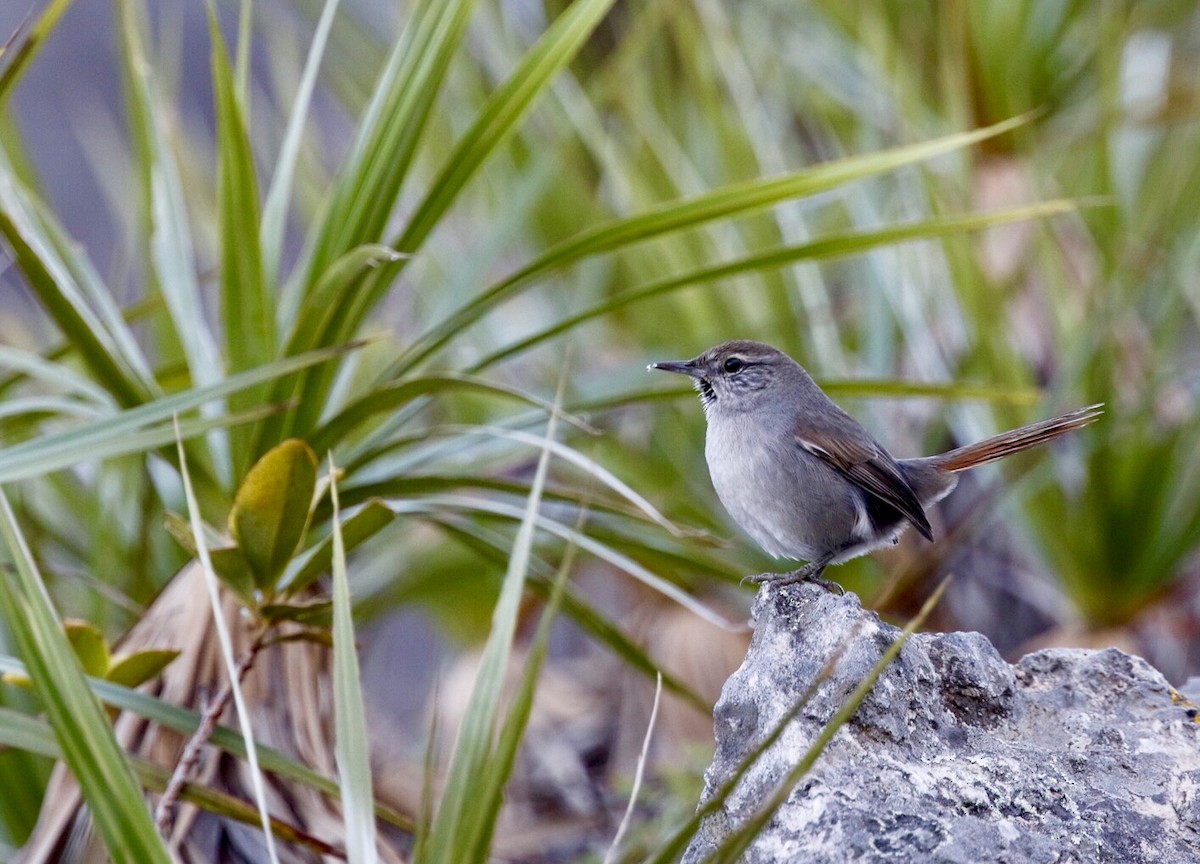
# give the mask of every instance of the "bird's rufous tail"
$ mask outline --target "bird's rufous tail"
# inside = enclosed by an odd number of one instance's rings
[[[1028,425],[931,457],[928,461],[940,469],[955,472],[972,468],[1042,444],[1094,422],[1103,414],[1103,402],[1056,417]]]

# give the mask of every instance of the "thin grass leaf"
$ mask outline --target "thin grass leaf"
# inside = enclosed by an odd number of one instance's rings
[[[538,510],[551,456],[550,444],[554,439],[557,414],[551,413],[530,494],[522,513],[504,581],[493,614],[493,626],[482,655],[475,682],[455,745],[440,805],[429,836],[430,860],[442,864],[455,864],[469,860],[464,854],[470,850],[469,832],[476,819],[473,794],[491,750],[503,680],[510,655],[535,532],[539,521]],[[562,382],[556,402],[561,400]]]
[[[574,566],[575,548],[568,546],[552,585],[550,595],[529,648],[519,687],[500,732],[495,749],[476,783],[476,803],[467,826],[468,834],[462,848],[469,850],[464,861],[488,862],[496,824],[503,802],[503,791],[511,775],[532,711],[536,687],[548,653],[550,631],[558,612],[568,578]],[[581,528],[586,515],[582,510],[576,526]]]
[[[580,0],[567,8],[523,56],[519,66],[507,80],[491,94],[472,125],[458,141],[438,176],[429,185],[429,191],[398,238],[392,244],[398,251],[415,252],[459,196],[462,190],[487,162],[490,157],[511,135],[539,97],[547,90],[552,79],[575,58],[588,38],[613,5],[613,0]],[[376,306],[398,274],[399,267],[384,267],[367,281],[361,294],[355,298],[355,309],[340,332],[354,332]]]
[[[0,346],[0,366],[14,371],[21,377],[38,381],[63,394],[73,394],[83,397],[97,408],[104,409],[114,405],[110,395],[101,387],[66,364],[52,362],[35,353],[8,346]]]
[[[410,349],[389,367],[383,378],[399,377],[505,300],[522,291],[544,275],[588,257],[609,252],[678,231],[698,227],[714,221],[747,215],[787,200],[814,195],[851,182],[934,158],[1002,134],[1029,121],[1029,116],[1022,116],[980,129],[874,153],[853,156],[780,177],[753,180],[727,186],[691,198],[668,202],[631,217],[615,220],[580,233],[556,245],[534,261],[455,310],[414,342]]]
[[[129,711],[185,736],[191,735],[199,727],[202,717],[197,713],[110,681],[88,678],[85,682],[104,704]],[[331,798],[340,798],[340,790],[338,784],[278,750],[259,743],[257,749],[261,766],[274,774],[303,784]],[[208,743],[240,759],[247,759],[244,741],[238,732],[227,727],[217,725]],[[402,830],[411,832],[416,828],[412,820],[391,808],[376,802],[375,809],[380,818]],[[0,654],[0,674],[27,675],[25,664],[11,656]]]
[[[25,38],[21,40],[15,52],[0,75],[0,109],[2,109],[9,96],[25,71],[55,27],[63,14],[69,7],[73,0],[51,0]],[[4,46],[6,50],[0,52],[0,56],[7,55],[11,43]]]
[[[850,694],[824,727],[805,753],[756,813],[730,833],[706,860],[706,864],[736,864],[749,846],[789,797],[797,782],[807,774],[840,728],[854,716],[862,702],[871,692],[879,678],[899,654],[910,637],[939,602],[952,577],[947,576],[924,603],[918,613],[889,646],[867,675]]]
[[[221,606],[219,581],[212,564],[204,538],[205,531],[196,497],[189,476],[186,456],[176,417],[176,440],[182,481],[198,557],[208,591],[213,619],[226,673],[229,677],[232,693],[246,750],[246,756],[261,821],[268,858],[274,864],[278,862],[263,780],[257,757],[257,748],[250,725],[251,717],[246,705],[239,678],[231,639]]]
[[[785,267],[804,261],[840,258],[895,244],[981,230],[1008,223],[1052,216],[1074,211],[1081,203],[1065,200],[1054,200],[1039,204],[988,213],[936,218],[909,225],[894,226],[874,231],[837,234],[806,243],[773,249],[729,262],[695,270],[620,293],[517,342],[493,352],[477,362],[470,371],[477,372],[597,318],[610,314],[638,302],[694,286]]]
[[[264,273],[260,235],[258,181],[241,98],[235,84],[215,10],[209,5],[212,73],[217,125],[218,183],[217,205],[221,254],[221,302],[225,350],[231,372],[239,372],[266,364],[277,354],[274,301],[270,295]],[[242,427],[230,430],[234,477],[241,477],[253,458],[250,446],[255,430]],[[262,403],[266,398],[266,385],[256,385],[229,396],[230,411],[240,411]]]
[[[554,520],[537,515],[535,522],[538,528],[572,543],[623,571],[712,624],[730,632],[744,632],[745,625],[732,622],[701,603],[674,584],[656,575],[629,557],[594,539]],[[522,511],[506,503],[459,495],[441,495],[410,501],[391,501],[385,502],[397,513],[416,515],[435,514],[442,509],[495,515],[520,521]]]
[[[684,682],[669,672],[662,671],[643,649],[630,640],[619,628],[585,598],[565,586],[562,601],[564,611],[581,629],[624,661],[629,668],[653,679],[660,676],[668,690],[689,704],[702,714],[712,714],[712,703],[701,696]],[[490,530],[473,520],[436,518],[431,516],[427,520],[484,557],[498,564],[506,564],[509,546],[507,536]],[[547,601],[552,590],[552,581],[542,571],[548,567],[532,567],[533,578],[528,581],[530,591]],[[534,559],[533,563],[542,565],[541,559]]]
[[[14,748],[57,760],[62,758],[61,751],[52,729],[44,722],[6,707],[0,707],[0,748]],[[256,827],[259,820],[258,812],[253,806],[226,792],[189,782],[181,789],[180,798],[201,808],[210,813]],[[161,793],[167,788],[170,776],[164,768],[144,758],[132,756],[130,762],[137,779],[145,790]],[[340,850],[299,830],[294,826],[273,817],[271,825],[280,839],[306,846],[322,854],[337,855]]]
[[[267,284],[279,284],[282,264],[283,243],[295,169],[317,75],[340,0],[326,0],[323,7],[303,69],[262,213],[261,243]],[[299,299],[296,295],[290,301],[286,290],[280,305],[278,324],[284,326],[293,320]]]
[[[89,305],[69,266],[56,251],[54,241],[36,215],[36,209],[25,191],[15,185],[15,178],[0,165],[0,233],[8,244],[29,288],[72,346],[77,350],[96,380],[112,393],[117,402],[125,406],[138,404],[150,398],[153,387],[141,379],[102,319]]]
[[[191,380],[196,386],[208,386],[222,379],[224,364],[205,316],[188,218],[183,183],[163,127],[165,114],[156,103],[150,65],[143,47],[139,22],[131,0],[120,0],[118,5],[123,67],[128,89],[129,115],[139,155],[148,206],[150,261],[155,283],[166,304],[176,338],[186,360]],[[213,454],[221,463],[228,460],[223,441],[212,440],[218,452]],[[210,416],[222,410],[219,404],[204,409]]]
[[[280,591],[284,594],[294,594],[306,587],[331,567],[333,559],[333,533],[295,558],[280,582]],[[372,537],[393,521],[395,514],[378,500],[369,500],[343,523],[339,523],[339,531],[345,551],[351,551]]]
[[[657,677],[654,700],[642,746],[636,766],[628,803],[621,821],[603,860],[603,864],[615,864],[618,850],[633,819],[636,802],[642,783],[645,766],[648,760],[650,746],[662,695],[663,682],[661,674]]]
[[[170,862],[170,856],[157,833],[141,791],[99,700],[89,691],[82,671],[68,641],[4,491],[0,488],[0,530],[15,572],[12,577],[0,567],[0,581],[6,583],[0,591],[0,609],[25,659],[27,672],[37,691],[61,747],[64,759],[78,783],[109,854],[118,864],[144,862]]]
[[[257,369],[224,378],[216,384],[165,397],[93,423],[0,450],[0,482],[9,482],[63,468],[81,461],[154,449],[170,442],[162,439],[168,430],[166,424],[173,415],[193,409],[246,387],[292,372],[311,364],[323,362],[340,353],[340,349],[313,352],[278,361]],[[267,406],[243,415],[186,421],[180,425],[189,437],[206,432],[221,425],[260,419],[266,413],[277,409]]]
[[[364,244],[347,252],[329,266],[311,290],[308,301],[297,316],[283,352],[286,357],[321,347],[321,337],[329,321],[336,313],[349,286],[371,269],[386,261],[395,260],[400,256],[389,247],[381,244]],[[287,422],[281,417],[278,422],[265,424],[260,430],[253,452],[258,457],[281,439]],[[296,392],[301,376],[297,373],[277,380],[270,391],[269,402],[286,401]]]
[[[330,493],[333,509],[332,533],[333,669],[333,694],[335,714],[335,754],[341,784],[347,857],[350,864],[371,864],[377,860],[372,784],[366,712],[359,669],[346,564],[346,551],[342,535],[335,467],[331,456],[329,460]]]
[[[403,253],[416,251],[468,183],[481,169],[495,150],[505,142],[555,76],[574,58],[611,7],[614,0],[581,0],[570,5],[524,55],[514,73],[491,94],[472,126],[459,140],[438,177],[430,183],[428,193],[393,246]],[[387,266],[361,282],[361,290],[347,298],[348,311],[325,336],[325,341],[340,341],[339,334],[356,332],[389,289],[400,269],[396,266]],[[328,375],[309,374],[302,392],[301,407],[323,403],[329,383]],[[298,418],[298,429],[311,429],[319,414]]]
[[[326,450],[336,446],[368,419],[379,413],[392,413],[422,396],[442,394],[453,391],[471,391],[515,399],[550,411],[552,404],[523,389],[489,381],[473,376],[454,373],[442,373],[410,377],[395,383],[374,388],[364,396],[352,403],[312,433],[309,440],[315,450]],[[597,435],[597,429],[574,415],[564,415],[563,419],[582,431]]]

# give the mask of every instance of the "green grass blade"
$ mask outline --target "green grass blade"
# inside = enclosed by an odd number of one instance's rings
[[[213,620],[225,671],[229,678],[232,695],[246,750],[246,755],[251,781],[259,811],[268,859],[274,864],[278,863],[263,779],[258,760],[256,744],[250,724],[251,720],[240,682],[230,634],[221,604],[219,579],[213,567],[205,540],[205,533],[198,503],[191,482],[182,440],[176,418],[176,440],[181,475],[193,537],[208,593]]]
[[[562,602],[564,612],[595,640],[608,648],[632,669],[653,680],[660,676],[666,688],[704,714],[712,713],[712,704],[671,673],[660,670],[652,659],[601,612],[593,607],[590,602],[572,591],[569,586],[564,588]],[[507,561],[508,544],[504,542],[506,538],[467,519],[457,520],[431,518],[428,520],[488,560],[501,564]],[[552,591],[552,584],[548,576],[542,573],[540,568],[535,568],[529,586],[531,591],[547,601]]]
[[[375,388],[345,408],[313,432],[309,439],[314,450],[323,451],[338,446],[351,433],[373,416],[382,413],[392,413],[422,396],[443,394],[454,391],[476,392],[518,400],[548,411],[554,406],[544,400],[520,388],[490,381],[473,376],[454,373],[441,373],[410,377],[398,382]],[[562,418],[581,430],[595,433],[594,429],[579,418],[568,415]],[[354,457],[366,456],[355,451]]]
[[[350,864],[371,864],[377,860],[369,741],[352,614],[352,609],[346,564],[346,551],[342,536],[335,467],[330,457],[330,492],[333,509],[332,533],[333,611],[333,696],[335,712],[335,754],[341,783],[347,857]]]
[[[129,711],[186,736],[194,733],[201,723],[201,717],[197,713],[163,701],[153,696],[104,680],[88,678],[87,683],[92,690],[105,704]],[[340,789],[337,783],[281,752],[259,743],[258,754],[263,768],[279,776],[296,781],[319,791],[332,798],[340,798]],[[245,742],[235,730],[217,725],[210,739],[212,745],[240,759],[246,759]],[[403,815],[376,802],[376,811],[380,818],[405,831],[415,830],[412,821]],[[15,658],[0,654],[0,673],[27,674],[26,666]]]
[[[214,96],[216,104],[218,166],[218,192],[217,201],[221,255],[221,300],[225,351],[231,372],[239,372],[266,364],[277,354],[274,300],[269,294],[264,272],[260,235],[258,181],[242,103],[239,97],[215,12],[210,4],[209,11]],[[251,463],[254,428],[240,427],[230,430],[234,477],[241,477]],[[230,411],[242,411],[266,401],[266,384],[243,389],[229,398]]]
[[[282,265],[282,256],[287,217],[296,165],[317,75],[340,0],[326,0],[321,13],[305,63],[262,213],[261,241],[267,284],[279,284]],[[280,309],[281,323],[290,323],[298,299],[289,303],[285,297]]]
[[[535,522],[538,528],[579,546],[582,550],[594,555],[642,582],[648,587],[665,596],[712,624],[730,632],[742,632],[745,626],[730,621],[698,601],[681,588],[657,575],[628,556],[593,538],[552,519],[537,515]],[[522,519],[521,509],[502,502],[462,495],[440,495],[414,500],[401,500],[385,502],[397,513],[423,516],[446,509],[470,513],[488,514],[518,521]]]
[[[530,646],[522,672],[520,684],[498,738],[495,750],[476,783],[475,802],[464,847],[467,851],[466,861],[487,862],[496,824],[503,802],[503,791],[511,775],[532,710],[537,684],[548,653],[550,631],[560,607],[568,577],[574,565],[575,547],[568,546]]]
[[[0,482],[34,476],[90,459],[152,449],[168,443],[162,436],[168,431],[166,425],[172,416],[224,397],[239,390],[332,358],[341,352],[335,349],[314,352],[278,361],[257,369],[224,378],[216,384],[171,395],[92,423],[0,450]],[[275,410],[268,406],[239,417],[214,417],[199,421],[187,421],[181,426],[190,436],[220,425],[260,418],[263,412]]]
[[[909,225],[892,226],[874,231],[838,234],[801,244],[777,248],[722,264],[698,269],[635,289],[623,291],[616,296],[557,322],[552,326],[488,355],[472,367],[472,371],[479,371],[569,331],[584,323],[612,313],[638,302],[694,286],[733,278],[751,273],[782,268],[804,261],[825,260],[848,256],[895,244],[981,230],[999,225],[1071,212],[1079,206],[1079,202],[1055,200],[1031,206],[1014,208],[988,213],[936,218]]]
[[[417,340],[410,349],[389,368],[387,376],[396,376],[411,368],[500,303],[532,284],[536,279],[584,258],[610,252],[671,233],[698,227],[714,221],[747,215],[784,201],[818,194],[845,184],[932,159],[1004,133],[1029,121],[1023,116],[980,129],[874,153],[849,157],[783,176],[736,183],[694,197],[669,202],[629,218],[618,219],[584,231],[556,245],[528,265],[459,308]]]
[[[53,759],[61,759],[61,751],[52,730],[42,721],[8,708],[0,707],[0,748],[14,748]],[[194,804],[208,812],[249,825],[257,825],[259,818],[257,810],[234,795],[194,783],[184,784],[180,794],[181,800]],[[137,779],[145,789],[159,793],[167,788],[170,778],[166,769],[146,759],[131,755],[130,762]],[[308,846],[321,854],[338,855],[336,848],[299,831],[293,826],[273,818],[272,823],[273,831],[283,840]]]
[[[150,261],[155,283],[166,304],[176,337],[185,357],[192,382],[201,388],[221,379],[224,365],[215,340],[206,322],[187,212],[184,186],[164,129],[165,113],[156,103],[150,65],[143,48],[139,22],[131,0],[120,0],[118,8],[124,72],[128,84],[129,112],[135,142],[138,147],[148,204]]]
[[[128,406],[145,401],[153,391],[150,382],[141,379],[122,351],[120,340],[112,335],[100,316],[89,305],[67,262],[58,254],[54,238],[46,225],[38,216],[38,209],[25,191],[16,185],[15,178],[0,166],[0,231],[12,251],[16,263],[24,275],[30,289],[69,342],[77,350],[96,381],[109,390],[120,404]]]
[[[447,0],[417,5],[366,110],[348,160],[334,188],[332,201],[320,227],[309,269],[308,283],[312,285],[332,262],[357,245],[381,241],[389,217],[412,162],[434,100],[477,0]]]
[[[481,168],[493,152],[505,141],[554,77],[573,60],[588,38],[613,5],[614,0],[580,0],[567,7],[523,57],[520,65],[506,81],[491,94],[472,126],[459,140],[438,177],[430,185],[430,191],[418,207],[394,247],[401,251],[414,251],[422,243],[468,182]]]
[[[14,577],[0,570],[0,580],[6,583],[0,593],[0,608],[11,632],[25,659],[27,669],[53,727],[65,761],[78,783],[109,854],[117,864],[144,862],[170,862],[170,856],[157,833],[141,791],[99,700],[91,693],[4,492],[0,488],[0,532],[15,569]]]
[[[36,23],[29,31],[28,36],[21,41],[14,54],[0,75],[0,108],[2,108],[22,75],[47,39],[63,14],[69,7],[73,0],[53,0],[44,10]]]
[[[544,446],[540,454],[530,494],[523,510],[503,584],[493,614],[493,626],[482,656],[474,687],[456,741],[440,806],[429,836],[430,860],[439,864],[457,864],[471,860],[463,855],[471,849],[470,833],[481,817],[474,809],[474,793],[491,751],[502,687],[509,658],[531,554],[534,534],[539,522],[538,512],[551,454],[549,443],[554,440],[557,414],[552,413],[547,424]]]

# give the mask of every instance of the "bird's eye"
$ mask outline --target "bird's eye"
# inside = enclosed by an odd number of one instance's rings
[[[745,365],[744,361],[737,357],[728,357],[723,364],[723,368],[726,373],[735,374],[743,369]]]

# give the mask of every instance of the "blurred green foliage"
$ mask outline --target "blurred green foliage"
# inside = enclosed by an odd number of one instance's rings
[[[484,641],[541,451],[553,457],[527,563],[526,588],[546,600],[568,547],[686,603],[772,565],[732,534],[706,479],[701,412],[690,395],[644,374],[647,361],[691,356],[725,338],[754,337],[788,350],[840,397],[885,396],[887,404],[856,402],[857,413],[904,456],[1080,404],[1107,402],[1108,417],[1049,458],[1009,496],[1014,525],[1087,625],[1125,624],[1193,573],[1200,533],[1197,329],[1200,184],[1197,58],[1200,15],[1195,2],[723,2],[719,0],[546,3],[452,0],[406,5],[394,21],[309,0],[254,3],[254,32],[236,31],[231,7],[211,29],[211,122],[175,89],[172,22],[137,0],[117,0],[113,40],[124,85],[125,117],[78,119],[121,243],[106,274],[65,231],[39,176],[48,142],[29,140],[9,106],[68,3],[51,4],[0,60],[0,233],[9,261],[0,290],[27,292],[53,344],[0,346],[0,475],[59,613],[89,619],[110,638],[123,631],[188,558],[162,528],[169,512],[183,510],[170,413],[182,412],[188,465],[208,524],[224,526],[251,465],[290,437],[335,455],[359,621],[415,604],[433,613],[457,641]],[[332,560],[331,509],[319,503],[301,546],[273,549],[259,580],[307,588]],[[650,676],[656,665],[620,625],[568,583],[561,610],[635,670]],[[0,790],[7,839],[17,845],[32,825],[27,787]],[[551,392],[565,378],[563,439],[542,443]],[[837,574],[859,589],[879,582],[879,566],[866,560]],[[329,45],[303,51],[325,11]],[[667,675],[667,688],[698,703],[687,683]],[[17,766],[40,789],[44,765]]]

